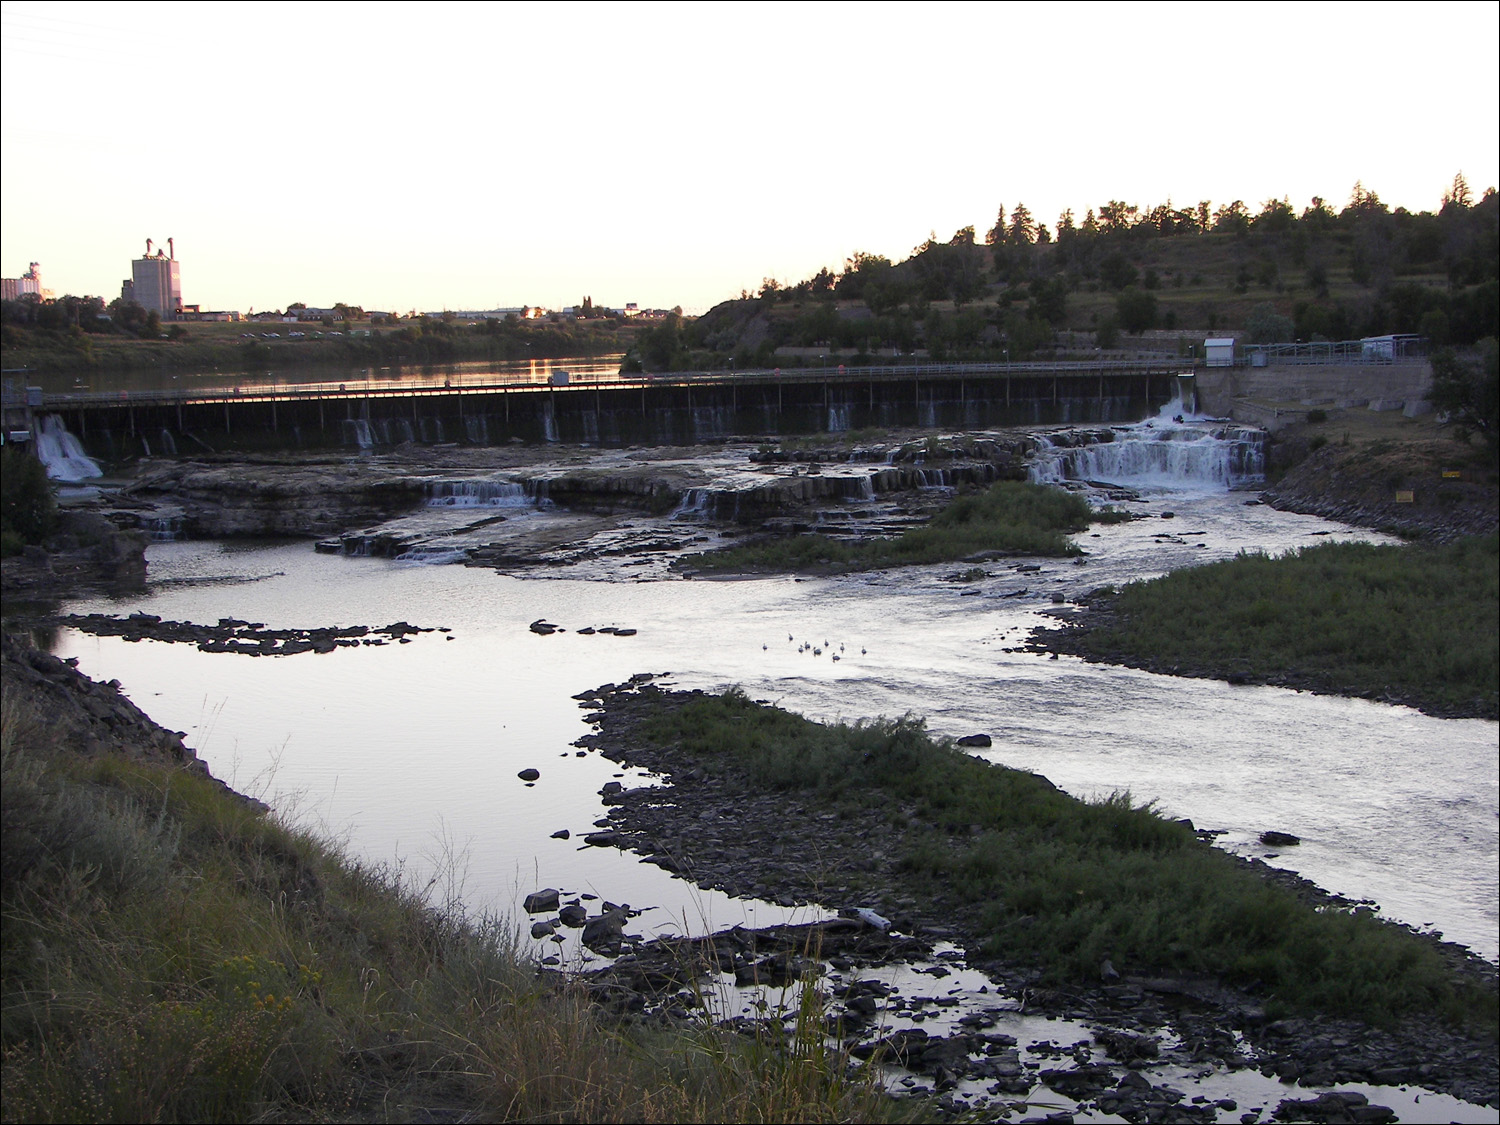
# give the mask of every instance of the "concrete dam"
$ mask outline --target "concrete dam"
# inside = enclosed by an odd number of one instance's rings
[[[373,450],[407,443],[493,445],[516,441],[604,445],[693,444],[737,436],[777,437],[907,427],[964,429],[1134,421],[1154,412],[1192,385],[1186,364],[1159,360],[1098,363],[927,365],[907,367],[595,376],[582,380],[467,382],[461,386],[403,381],[300,385],[244,385],[222,390],[48,394],[36,411],[60,416],[90,456],[112,460],[135,456],[283,449]]]

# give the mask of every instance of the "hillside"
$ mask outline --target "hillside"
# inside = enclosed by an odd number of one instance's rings
[[[1336,340],[1391,333],[1420,333],[1437,345],[1466,346],[1500,332],[1499,199],[1492,187],[1475,203],[1460,175],[1436,212],[1393,211],[1360,185],[1340,212],[1319,199],[1299,214],[1285,201],[1267,200],[1256,213],[1240,201],[1218,207],[1135,206],[1112,200],[1078,220],[1067,211],[1052,229],[1035,221],[1024,206],[999,211],[995,225],[983,236],[965,227],[944,243],[931,236],[901,262],[856,251],[837,273],[826,269],[793,285],[766,278],[756,295],[723,302],[692,323],[664,325],[645,335],[633,355],[647,370],[813,364],[833,358],[846,363],[884,362],[911,352],[941,360],[1011,360],[1143,350],[1189,355],[1206,335],[1229,332],[1249,342]]]

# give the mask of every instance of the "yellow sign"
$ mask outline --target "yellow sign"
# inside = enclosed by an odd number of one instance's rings
[[[1395,494],[1395,502],[1400,503],[1414,503],[1414,494],[1413,490],[1398,490]]]
[[[1462,475],[1461,470],[1442,470],[1442,479],[1461,479]]]

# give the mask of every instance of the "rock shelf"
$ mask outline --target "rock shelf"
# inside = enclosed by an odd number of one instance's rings
[[[264,624],[223,617],[214,625],[162,620],[158,615],[137,613],[124,617],[96,613],[61,617],[59,623],[99,636],[118,636],[130,642],[145,640],[195,644],[201,651],[256,656],[286,656],[309,652],[328,653],[340,647],[375,646],[391,643],[409,643],[415,635],[449,630],[418,627],[403,621],[380,627],[359,626],[304,629],[269,629]]]

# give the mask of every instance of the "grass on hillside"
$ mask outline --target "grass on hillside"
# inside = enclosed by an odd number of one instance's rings
[[[1240,674],[1256,680],[1290,676],[1340,694],[1395,697],[1441,713],[1496,717],[1500,710],[1500,642],[1495,625],[1500,613],[1500,537],[1491,534],[1444,545],[1377,546],[1365,543],[1327,543],[1274,558],[1255,553],[1129,585],[1112,600],[1113,614],[1081,631],[1075,645],[1089,656],[1151,667],[1171,663],[1222,677]]]
[[[889,809],[902,869],[916,888],[938,884],[943,894],[979,911],[988,953],[1045,967],[1053,979],[1095,980],[1106,957],[1123,973],[1204,973],[1269,994],[1271,1010],[1336,1013],[1380,1022],[1413,1012],[1436,1013],[1494,1034],[1497,997],[1455,982],[1436,951],[1408,931],[1379,922],[1367,911],[1321,912],[1241,867],[1232,857],[1196,840],[1190,828],[1132,804],[1127,793],[1089,804],[1070,797],[1039,776],[986,763],[929,737],[919,719],[825,726],[732,692],[700,696],[647,721],[645,734],[661,744],[675,744],[710,768],[742,770],[753,786],[797,792],[799,801]]]
[[[1085,529],[1091,522],[1106,522],[1130,518],[1114,510],[1094,511],[1082,497],[1057,488],[1003,480],[982,491],[959,496],[921,527],[910,529],[895,538],[847,542],[816,534],[805,534],[686,556],[682,565],[695,570],[822,570],[852,571],[962,560],[988,551],[1014,555],[1065,557],[1082,554],[1081,549],[1069,541],[1068,534]]]
[[[579,989],[540,982],[506,926],[491,920],[472,924],[433,906],[392,871],[357,864],[310,835],[290,829],[204,778],[163,763],[83,754],[54,744],[44,715],[28,712],[7,690],[3,719],[3,1005],[0,1009],[4,1121],[213,1121],[278,1120],[775,1121],[888,1119],[898,1111],[874,1084],[848,1078],[843,1055],[824,1046],[821,1013],[810,1007],[787,1045],[717,1031],[630,1031],[603,1026]]]

